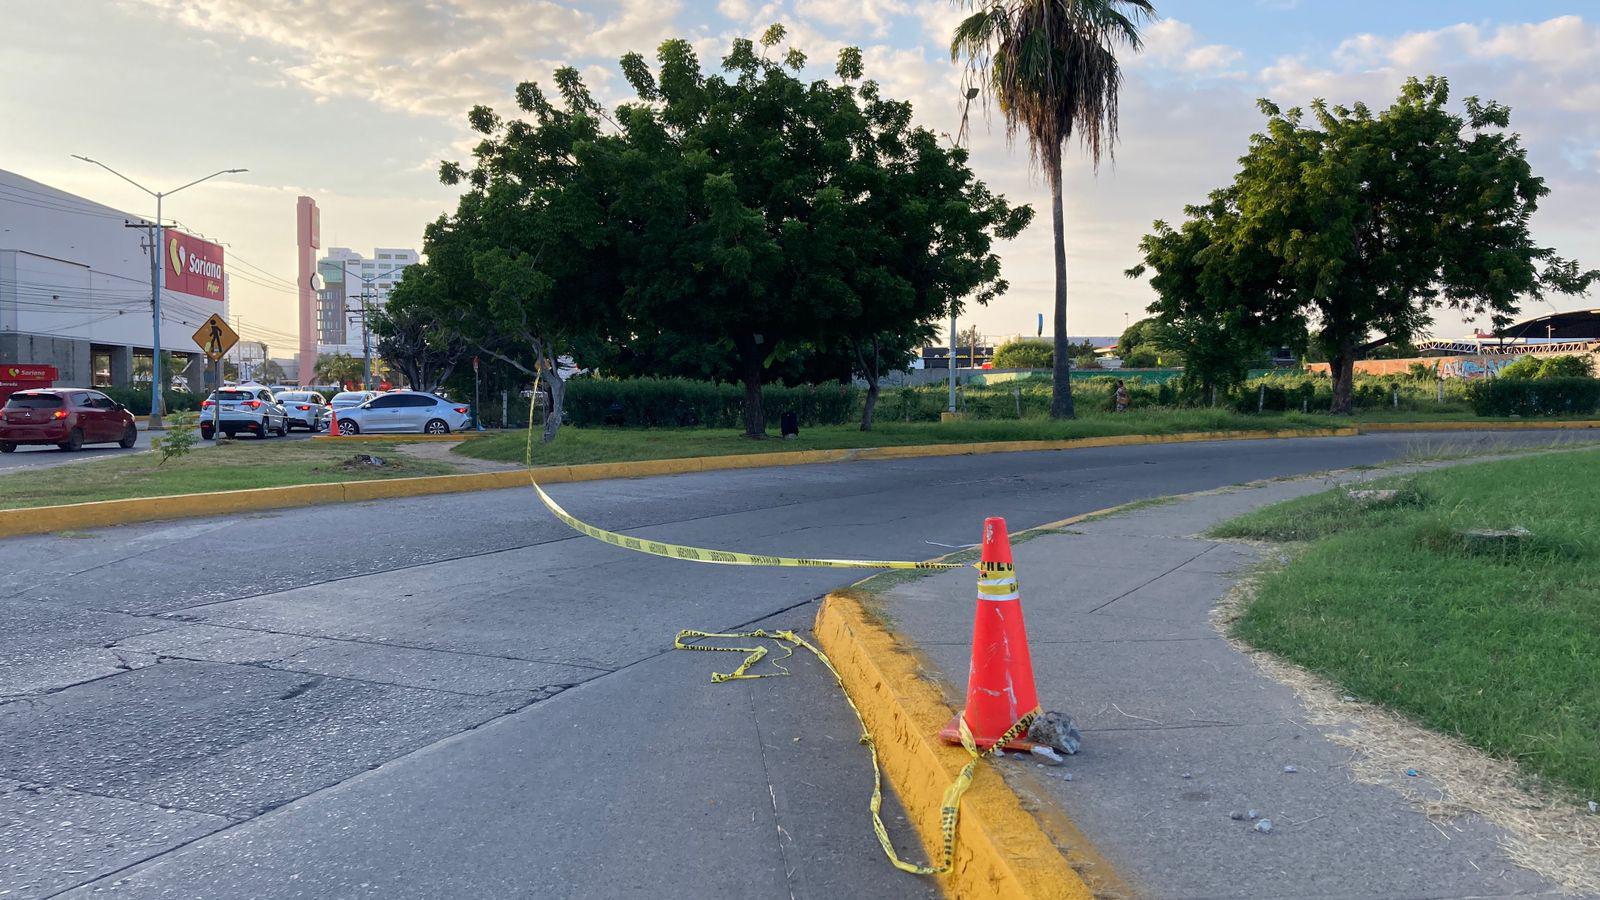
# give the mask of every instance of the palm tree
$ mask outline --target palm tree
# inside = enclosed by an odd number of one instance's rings
[[[324,383],[337,384],[342,389],[349,384],[359,382],[363,372],[363,361],[342,353],[320,355],[314,369],[314,377]]]
[[[1051,190],[1055,273],[1052,417],[1074,418],[1066,324],[1066,268],[1062,174],[1062,148],[1076,134],[1097,169],[1103,154],[1112,155],[1118,127],[1118,96],[1122,76],[1114,50],[1120,44],[1136,50],[1141,47],[1139,27],[1157,14],[1148,0],[974,0],[974,12],[956,27],[950,47],[953,61],[966,56],[969,76],[994,96],[1006,124],[1008,137],[1014,137],[1019,127],[1026,130],[1032,157],[1042,163]]]

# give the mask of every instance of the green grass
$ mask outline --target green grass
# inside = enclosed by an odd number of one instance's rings
[[[1587,798],[1600,797],[1600,479],[1594,478],[1600,451],[1576,451],[1475,464],[1377,483],[1402,490],[1399,504],[1364,509],[1338,491],[1291,501],[1243,516],[1214,530],[1220,536],[1311,542],[1290,563],[1265,575],[1234,631],[1240,638],[1327,677],[1355,696],[1390,706],[1437,730],[1457,736],[1494,755],[1517,760],[1532,774],[1567,786]],[[1511,548],[1472,549],[1456,535],[1464,528],[1506,528],[1519,525],[1532,530],[1533,537]]]
[[[258,441],[245,439],[212,447],[205,446],[158,466],[158,454],[137,454],[36,469],[22,469],[0,477],[0,508],[15,508],[129,498],[302,484],[447,474],[457,471],[448,463],[416,459],[397,452],[395,445],[385,442],[363,442],[355,446],[319,441]],[[340,463],[358,453],[382,456],[389,465],[381,469],[362,467],[347,469]]]
[[[1307,429],[1346,426],[1349,420],[1313,415],[1244,416],[1220,410],[1154,410],[1120,414],[1094,413],[1067,422],[1044,419],[966,421],[938,423],[880,421],[871,432],[861,432],[855,425],[803,428],[798,439],[785,441],[772,436],[764,440],[749,440],[740,431],[719,429],[561,428],[554,443],[534,445],[535,464],[566,464],[789,451],[1020,440],[1051,440],[1133,434],[1168,434],[1212,430]],[[506,432],[466,441],[455,451],[481,459],[520,462],[524,456],[524,433]]]
[[[1071,421],[1056,421],[1040,418],[911,423],[880,420],[872,432],[863,432],[853,425],[802,428],[799,438],[787,441],[771,436],[763,440],[751,440],[735,429],[680,428],[563,427],[552,444],[535,444],[535,464],[555,465],[806,450],[1023,440],[1051,440],[1137,434],[1159,435],[1201,431],[1233,431],[1348,427],[1365,423],[1459,421],[1508,421],[1479,419],[1468,413],[1429,414],[1387,410],[1371,411],[1349,416],[1291,412],[1245,415],[1219,409],[1138,409],[1121,415],[1090,409]],[[472,439],[455,448],[455,452],[486,460],[520,462],[524,459],[525,432],[509,431]]]

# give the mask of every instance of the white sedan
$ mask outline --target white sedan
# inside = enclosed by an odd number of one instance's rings
[[[390,391],[382,394],[359,406],[337,410],[339,434],[384,433],[407,433],[446,434],[464,429],[471,421],[470,406],[442,398],[430,393],[414,391]]]

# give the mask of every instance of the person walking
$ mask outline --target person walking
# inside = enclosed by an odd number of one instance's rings
[[[1114,395],[1114,407],[1116,412],[1126,412],[1129,406],[1129,393],[1123,380],[1119,379],[1116,383]]]

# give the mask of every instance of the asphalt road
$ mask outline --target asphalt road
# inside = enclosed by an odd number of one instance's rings
[[[818,596],[865,573],[700,566],[634,554],[572,533],[545,513],[529,490],[505,490],[103,529],[82,537],[39,536],[0,541],[0,886],[8,898],[99,893],[141,897],[471,896],[924,897],[931,886],[884,863],[865,817],[870,773],[838,689],[808,659],[787,660],[795,677],[710,685],[708,671],[732,669],[738,656],[671,651],[678,629],[740,630],[754,623],[807,628]],[[551,491],[574,514],[609,528],[692,545],[807,556],[924,558],[976,539],[983,516],[1005,515],[1015,529],[1135,499],[1404,457],[1464,443],[1486,448],[1587,439],[1579,432],[1227,442],[763,469],[557,486]]]
[[[105,457],[150,451],[151,433],[141,429],[135,447],[126,450],[114,444],[94,444],[76,452],[66,452],[52,445],[26,445],[18,447],[13,453],[0,454],[0,476],[10,472],[62,465]],[[303,440],[311,436],[307,431],[293,431],[284,438],[272,438],[268,440],[292,439]],[[241,436],[240,441],[256,440],[247,436]],[[202,441],[197,445],[202,447],[209,446],[209,442]]]

